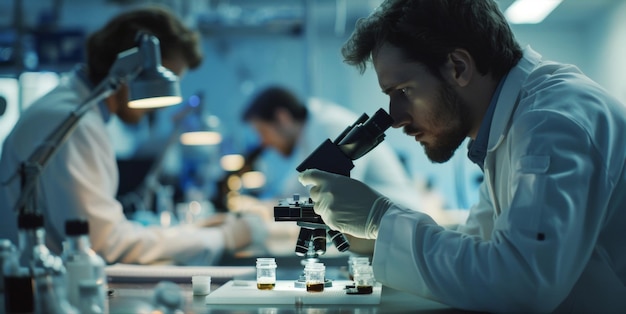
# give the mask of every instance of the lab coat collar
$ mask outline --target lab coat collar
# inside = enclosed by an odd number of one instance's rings
[[[520,91],[524,82],[532,71],[541,61],[541,55],[536,52],[528,46],[523,49],[523,56],[515,67],[514,66],[505,77],[501,92],[498,98],[489,136],[488,152],[494,151],[503,140],[505,138],[512,115],[519,101]]]

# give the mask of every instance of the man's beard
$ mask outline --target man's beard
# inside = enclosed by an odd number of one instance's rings
[[[442,83],[439,89],[439,104],[432,118],[437,125],[446,124],[443,132],[437,135],[434,143],[430,144],[426,143],[421,143],[427,156],[433,163],[444,163],[451,159],[455,152],[468,135],[470,129],[468,105],[463,102],[458,95],[449,85]]]

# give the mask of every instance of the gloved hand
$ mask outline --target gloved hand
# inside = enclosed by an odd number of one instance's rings
[[[315,202],[314,210],[331,229],[352,235],[356,237],[367,239],[375,239],[378,234],[378,227],[383,214],[393,205],[390,200],[363,183],[351,178],[315,169],[308,169],[299,175],[300,182],[304,185],[314,185],[310,189],[310,197]]]

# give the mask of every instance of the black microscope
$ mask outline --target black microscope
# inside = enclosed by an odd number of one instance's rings
[[[383,109],[379,109],[371,118],[365,113],[358,118],[353,124],[349,126],[332,142],[329,138],[325,141],[296,168],[300,172],[309,169],[317,169],[350,177],[350,171],[354,166],[353,161],[365,155],[383,141],[385,136],[384,132],[392,125],[393,120]],[[340,252],[348,250],[350,246],[348,241],[342,233],[330,229],[323,221],[321,217],[313,211],[314,203],[310,198],[301,201],[299,195],[295,195],[291,198],[283,199],[274,208],[275,221],[295,221],[301,228],[297,241],[295,251],[298,256],[303,256],[307,259],[315,259],[326,252],[326,241],[328,236]]]

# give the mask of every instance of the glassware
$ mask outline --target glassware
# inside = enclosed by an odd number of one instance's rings
[[[19,254],[15,254],[4,264],[5,284],[5,309],[7,313],[77,313],[76,309],[71,306],[67,300],[65,281],[66,271],[61,258],[51,253],[45,244],[45,233],[43,217],[40,213],[25,212],[18,214],[18,238]]]
[[[354,266],[357,265],[368,265],[370,264],[369,259],[369,257],[354,256],[350,256],[349,259],[348,263],[349,277],[350,280],[354,280]]]
[[[359,294],[371,294],[373,291],[373,287],[375,280],[374,278],[372,266],[363,264],[355,264],[354,269],[354,283]]]
[[[306,292],[320,292],[324,291],[325,277],[325,267],[323,263],[307,263],[304,269],[306,284]]]
[[[260,290],[270,290],[274,289],[276,282],[276,271],[277,265],[274,258],[256,258],[257,282],[257,288]]]

